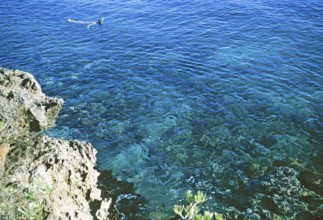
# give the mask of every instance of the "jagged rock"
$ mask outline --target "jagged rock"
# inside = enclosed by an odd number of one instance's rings
[[[48,128],[54,125],[57,116],[61,108],[63,103],[62,99],[46,97],[39,85],[32,75],[28,73],[16,70],[2,69],[1,67],[0,72],[0,138],[1,142],[10,144],[18,138],[25,136],[29,136],[30,132],[37,132]]]
[[[97,179],[100,173],[94,169],[96,162],[96,150],[89,144],[77,141],[69,141],[58,139],[49,138],[48,136],[41,135],[31,139],[28,143],[18,143],[12,146],[14,149],[9,153],[7,162],[5,179],[3,180],[5,185],[14,183],[16,187],[24,190],[31,191],[40,184],[43,189],[49,188],[51,192],[49,196],[45,199],[48,206],[47,210],[48,214],[47,219],[93,219],[91,212],[89,203],[94,200],[101,200],[101,192],[97,187]],[[40,198],[39,192],[35,191],[36,196]],[[100,217],[105,215],[100,211]]]
[[[77,141],[70,141],[51,138],[38,132],[53,126],[58,113],[62,106],[64,100],[45,96],[39,85],[31,74],[16,70],[0,69],[0,174],[4,174],[0,181],[0,219],[16,219],[17,215],[22,219],[63,219],[80,219],[84,220],[101,219],[107,219],[112,200],[106,197],[102,198],[101,191],[98,187],[98,180],[99,172],[95,170],[96,162],[96,151],[92,145]],[[91,202],[96,202],[96,210],[90,207]]]
[[[135,193],[135,189],[134,184],[122,181],[114,178],[111,171],[101,171],[98,179],[99,183],[99,187],[102,191],[102,196],[105,197],[112,198],[114,202],[114,209],[110,211],[110,216],[112,216],[116,219],[131,219],[136,220],[149,218],[141,212],[144,207],[145,203],[145,199],[139,195]]]

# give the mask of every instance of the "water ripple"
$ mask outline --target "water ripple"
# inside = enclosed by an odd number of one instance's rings
[[[254,182],[268,178],[276,168],[273,164],[286,162],[294,158],[301,161],[308,169],[322,172],[319,157],[322,147],[322,91],[323,5],[319,0],[302,1],[244,0],[213,1],[188,0],[162,1],[135,0],[127,1],[105,0],[92,1],[88,0],[55,0],[50,2],[43,0],[25,1],[21,2],[2,0],[0,4],[0,47],[0,63],[4,67],[29,71],[34,74],[47,94],[64,98],[65,104],[56,128],[48,132],[54,136],[90,141],[98,149],[99,166],[103,169],[112,169],[116,177],[133,182],[140,193],[148,199],[147,213],[153,220],[161,212],[172,213],[172,205],[180,200],[187,189],[202,190],[213,196],[213,208],[220,211],[230,206],[246,212],[243,207],[250,207],[250,202],[245,200],[244,193],[254,200],[255,192],[239,189],[242,180],[250,188]],[[105,16],[105,23],[101,26],[88,27],[67,22],[68,18],[87,21],[94,21]]]

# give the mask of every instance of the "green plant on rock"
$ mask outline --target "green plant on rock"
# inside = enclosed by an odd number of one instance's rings
[[[5,91],[3,91],[2,90],[1,95],[6,98],[7,97],[10,95]]]
[[[32,192],[27,192],[29,193],[24,193],[24,199],[26,200],[26,204],[22,207],[20,207],[16,210],[18,210],[18,219],[28,219],[39,220],[43,219],[44,211],[44,210],[46,207],[46,203],[45,199],[42,198],[37,196],[37,195]]]
[[[222,214],[220,214],[216,212],[205,211],[202,215],[200,210],[199,205],[205,202],[206,200],[206,195],[202,193],[204,192],[198,191],[194,196],[191,191],[187,191],[186,195],[186,199],[189,204],[185,206],[183,205],[179,205],[175,204],[174,207],[174,211],[181,219],[186,220],[214,220],[212,219],[218,220],[222,220],[223,218]]]
[[[9,220],[9,219],[18,220],[40,220],[45,218],[46,214],[47,205],[46,198],[50,197],[53,191],[53,189],[47,186],[43,186],[39,184],[32,184],[32,188],[28,189],[22,189],[18,187],[12,186],[8,186],[6,187],[0,183],[0,219]]]

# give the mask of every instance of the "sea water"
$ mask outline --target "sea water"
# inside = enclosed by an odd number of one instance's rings
[[[209,196],[216,210],[221,211],[223,207],[235,207],[241,211],[246,211],[255,195],[252,190],[245,189],[269,177],[279,168],[279,163],[297,161],[310,170],[322,174],[323,58],[323,2],[319,0],[176,0],[172,1],[152,0],[50,0],[33,0],[23,1],[1,0],[0,5],[0,66],[30,72],[34,75],[47,95],[63,98],[65,103],[55,127],[48,132],[51,136],[88,141],[98,150],[98,165],[100,169],[111,170],[116,178],[133,183],[138,193],[148,200],[144,211],[153,219],[166,219],[172,215],[172,206],[183,199],[187,190],[201,190]],[[68,18],[81,21],[94,22],[102,17],[106,18],[103,25],[94,25],[89,28],[82,24],[68,22]]]

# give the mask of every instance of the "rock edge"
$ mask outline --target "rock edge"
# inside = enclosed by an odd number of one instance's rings
[[[98,187],[98,180],[99,172],[95,170],[96,162],[96,151],[91,144],[78,141],[70,141],[51,138],[39,132],[53,126],[63,103],[62,99],[47,97],[42,91],[40,86],[31,74],[22,71],[0,68],[0,184],[1,188],[0,197],[0,219],[9,219],[18,215],[22,216],[27,213],[27,209],[36,204],[37,208],[41,207],[40,214],[43,219],[109,219],[109,209],[112,199],[102,199],[101,191]],[[19,207],[19,203],[27,194],[29,203],[27,207]],[[91,210],[91,202],[99,203],[99,210]],[[19,208],[5,212],[5,207],[10,206]],[[37,199],[30,199],[31,195]]]

